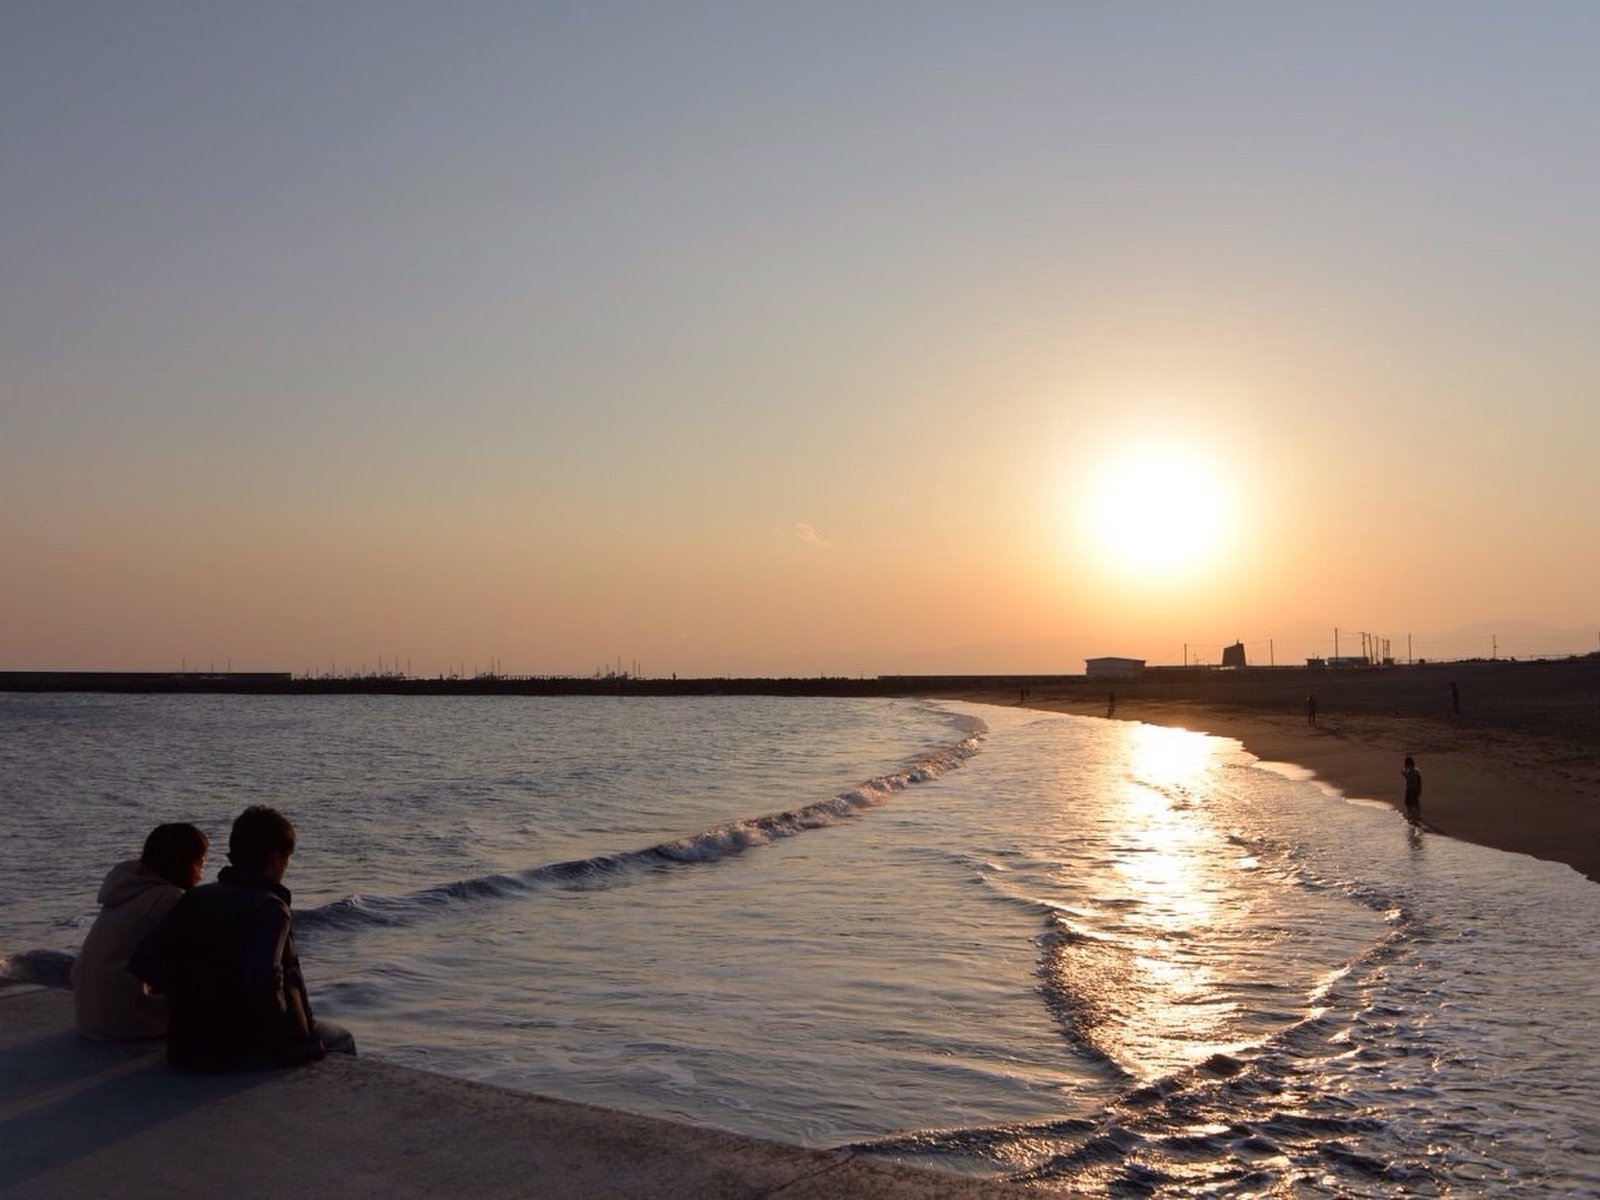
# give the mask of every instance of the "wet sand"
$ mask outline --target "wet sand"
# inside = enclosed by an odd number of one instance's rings
[[[1600,657],[1548,662],[1481,662],[1330,671],[1293,668],[1234,671],[1173,669],[1151,672],[1140,680],[1041,679],[1028,685],[1028,707],[1103,717],[1114,693],[1116,717],[1235,738],[1262,760],[1298,764],[1349,796],[1402,804],[1401,761],[1412,754],[1424,776],[1422,818],[1438,832],[1475,843],[1567,864],[1600,883]],[[1020,687],[933,688],[924,694],[1013,706],[1021,703]],[[1308,721],[1306,696],[1317,698],[1317,722]],[[1451,710],[1450,683],[1457,683],[1461,712]]]

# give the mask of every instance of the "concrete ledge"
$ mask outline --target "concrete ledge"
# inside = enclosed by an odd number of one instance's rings
[[[635,1197],[756,1198],[996,1198],[1038,1194],[1022,1187],[872,1162],[838,1151],[813,1150],[518,1093],[372,1061],[339,1057],[293,1070],[212,1077],[187,1075],[167,1068],[160,1044],[101,1044],[81,1039],[74,1031],[70,993],[25,985],[0,990],[0,1196],[74,1200],[81,1197],[169,1200],[176,1196],[372,1198],[413,1197]]]

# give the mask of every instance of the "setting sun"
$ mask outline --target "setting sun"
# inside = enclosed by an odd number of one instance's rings
[[[1125,571],[1142,576],[1170,576],[1188,573],[1207,563],[1226,541],[1229,521],[1224,487],[1216,472],[1195,456],[1172,450],[1152,450],[1133,454],[1114,461],[1095,479],[1083,512],[1092,540],[1104,560]]]

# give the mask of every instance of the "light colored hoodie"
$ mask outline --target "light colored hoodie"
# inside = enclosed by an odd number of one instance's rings
[[[146,992],[143,984],[126,971],[128,960],[143,937],[162,920],[185,892],[135,859],[116,864],[107,875],[96,898],[102,906],[72,967],[72,980],[78,1027],[82,1035],[99,1040],[133,1040],[166,1036],[167,1026],[166,999]]]

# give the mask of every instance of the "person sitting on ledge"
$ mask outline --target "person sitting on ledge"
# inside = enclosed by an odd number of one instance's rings
[[[167,1003],[163,997],[151,994],[128,970],[129,958],[145,936],[163,920],[182,896],[199,883],[210,843],[203,831],[190,823],[161,824],[147,836],[140,859],[121,861],[110,870],[100,887],[97,900],[102,906],[72,966],[71,975],[77,1024],[82,1035],[95,1040],[132,1040],[158,1038],[167,1034]]]
[[[216,882],[189,891],[138,947],[129,965],[133,973],[166,996],[169,1004],[168,1059],[177,1067],[213,1071],[289,1065],[321,1058],[328,1050],[355,1054],[354,1040],[346,1029],[313,1017],[292,933],[291,893],[281,884],[297,842],[294,826],[274,808],[252,805],[232,823],[228,854],[231,865],[220,872]]]

